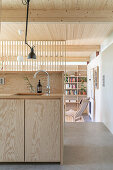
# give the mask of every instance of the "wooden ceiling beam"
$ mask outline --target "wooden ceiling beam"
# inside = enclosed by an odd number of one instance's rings
[[[100,45],[67,45],[66,47],[66,51],[69,52],[79,52],[92,51],[92,52],[95,51],[100,51]]]
[[[65,23],[66,21],[66,23],[85,22],[91,22],[89,23],[97,22],[113,22],[113,10],[83,10],[79,9],[75,10],[55,10],[49,9],[51,10],[42,10],[30,9],[29,16],[29,21],[32,22],[43,22],[47,23],[50,22],[54,23],[58,22]],[[26,10],[24,9],[2,9],[2,13],[1,20],[3,22],[25,22],[26,20]]]
[[[90,57],[88,56],[89,57],[84,57],[80,56],[82,57],[78,56],[79,57],[75,56],[75,57],[66,56],[66,62],[89,62],[90,61]]]
[[[66,62],[89,62],[90,61],[90,57],[85,57],[87,56],[83,57],[78,56],[77,58],[77,56],[73,57],[67,56],[66,58]],[[14,58],[10,57],[9,56],[8,61],[17,61],[17,57],[12,57]],[[7,57],[0,57],[0,61],[3,61],[1,62],[6,61],[7,61]],[[55,58],[53,58],[53,61],[55,61]],[[49,58],[48,61],[50,60]]]
[[[62,46],[58,45],[51,45],[53,46],[49,45],[47,47],[42,50],[46,50],[51,51],[49,50],[56,51],[61,51],[61,50],[65,51],[66,48],[66,52],[93,52],[101,50],[100,49],[100,45],[65,45],[67,46],[63,45]],[[42,46],[38,45],[39,50],[41,51]]]

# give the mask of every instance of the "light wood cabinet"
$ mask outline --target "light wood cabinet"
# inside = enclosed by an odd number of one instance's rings
[[[0,99],[0,162],[23,162],[24,160],[24,100],[3,99]]]
[[[48,100],[50,99],[46,100],[25,100],[25,161],[28,162],[60,162],[60,135],[61,137],[60,130],[60,99],[56,99]]]
[[[61,99],[59,98],[57,99],[0,99],[0,162],[59,162],[63,163],[63,140],[61,132],[62,132],[62,119],[63,115],[61,116],[62,109],[63,104]]]

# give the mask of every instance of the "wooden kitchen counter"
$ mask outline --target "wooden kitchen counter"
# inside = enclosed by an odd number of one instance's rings
[[[11,94],[0,94],[0,99],[60,99],[64,97],[64,94],[50,94],[36,95],[25,95]]]

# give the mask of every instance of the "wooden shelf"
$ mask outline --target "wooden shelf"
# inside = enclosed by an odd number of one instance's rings
[[[68,82],[70,83],[65,83],[68,84],[77,84],[79,82]]]
[[[64,95],[67,97],[77,97],[77,95]],[[68,100],[68,99],[67,98],[67,100]]]
[[[76,95],[79,96],[88,96],[86,95]]]
[[[67,76],[65,75],[66,80],[65,83],[65,89],[66,87],[65,91],[66,91],[65,97],[65,101],[67,105],[66,108],[67,110],[71,109],[75,109],[77,110],[80,103],[80,100],[87,97],[87,95],[79,95],[79,93],[81,90],[82,86],[81,86],[83,82],[82,83],[82,78],[85,82],[84,81],[84,85],[86,88],[87,91],[87,80],[84,79],[87,79],[87,64],[86,66],[82,65],[84,66],[80,65],[81,66],[77,65],[75,70],[71,70],[67,69],[70,71],[67,71]],[[76,100],[76,102],[72,102],[74,101]]]
[[[87,70],[80,70],[77,72],[81,72],[82,71],[87,72]]]
[[[77,76],[81,78],[83,77],[87,78],[87,75],[83,76]]]
[[[83,83],[81,82],[76,82],[79,83]],[[88,82],[83,82],[86,83]]]
[[[66,104],[81,104],[78,102],[66,102]]]
[[[88,96],[86,95],[64,95],[68,97],[72,97],[83,96]]]
[[[67,88],[64,90],[78,90],[76,89],[80,90],[82,88]],[[87,90],[87,87],[86,88]]]
[[[73,84],[82,83],[82,82],[67,82],[64,84]],[[88,82],[83,82],[85,83],[86,83]]]
[[[78,76],[67,76],[65,77],[72,78],[76,78]]]
[[[83,76],[66,76],[67,79],[67,77],[70,78],[74,78],[83,77],[87,77],[87,75]]]
[[[65,90],[77,90],[77,88],[68,88]]]

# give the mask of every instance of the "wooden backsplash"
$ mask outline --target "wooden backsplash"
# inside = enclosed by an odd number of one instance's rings
[[[8,94],[25,93],[30,92],[30,88],[27,87],[27,83],[25,79],[23,78],[26,76],[28,77],[31,83],[35,88],[35,90],[36,90],[39,79],[40,79],[43,89],[43,93],[47,92],[46,91],[47,81],[47,76],[44,72],[43,74],[42,72],[37,75],[36,79],[34,78],[33,77],[35,72],[31,71],[31,72],[26,71],[26,72],[10,72],[1,71],[0,74],[0,78],[5,78],[5,83],[4,85],[0,85],[0,94]],[[50,76],[50,91],[52,94],[55,93],[64,93],[64,72],[60,71],[56,72],[48,72]]]

